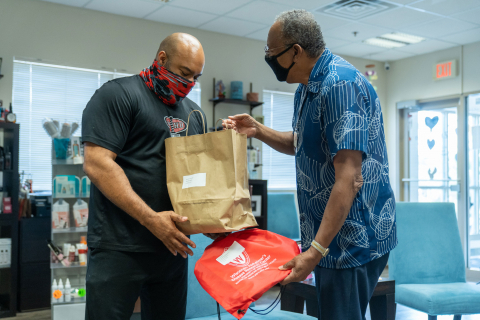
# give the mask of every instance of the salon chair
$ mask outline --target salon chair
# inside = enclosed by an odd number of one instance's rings
[[[268,209],[267,230],[268,230],[294,240],[300,240],[299,216],[297,212],[294,193],[268,193]]]
[[[436,320],[438,315],[454,315],[454,320],[460,320],[462,315],[480,313],[480,285],[466,282],[466,273],[464,256],[456,217],[454,203],[396,203],[398,246],[390,252],[389,265],[389,277],[395,280],[395,302],[428,314],[428,320]]]

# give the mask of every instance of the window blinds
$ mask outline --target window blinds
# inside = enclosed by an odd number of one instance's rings
[[[264,143],[262,146],[262,161],[263,165],[262,172],[262,178],[268,180],[268,185],[269,189],[296,189],[296,182],[295,159],[293,156],[287,155],[276,151]],[[263,107],[264,124],[272,129],[283,132],[292,131],[292,122],[294,103],[294,94],[292,93],[263,90],[263,98],[264,102]]]
[[[75,136],[81,136],[81,121],[83,111],[86,105],[96,90],[109,80],[130,75],[121,73],[75,68],[15,60],[13,76],[13,110],[17,116],[17,121],[20,125],[19,170],[32,175],[34,190],[51,190],[51,138],[47,135],[42,126],[42,120],[46,117],[69,123],[76,122],[80,125],[79,129],[75,132]],[[189,97],[200,106],[200,85],[194,87]]]

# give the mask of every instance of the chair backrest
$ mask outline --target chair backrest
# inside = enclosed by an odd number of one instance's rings
[[[271,231],[291,239],[300,239],[299,228],[299,219],[295,202],[295,197],[293,193],[268,193],[268,212],[267,229]]]
[[[195,264],[202,255],[206,247],[212,243],[212,240],[203,235],[192,235],[191,240],[196,244],[196,248],[193,249],[194,255],[188,258],[188,283],[187,304],[186,319],[191,319],[216,314],[217,312],[217,308],[215,300],[201,287],[194,274]],[[221,308],[221,312],[226,312],[222,307]]]
[[[455,211],[454,203],[400,203],[396,203],[398,246],[390,253],[389,264],[389,276],[395,280],[397,284],[423,284],[465,282],[465,264]]]

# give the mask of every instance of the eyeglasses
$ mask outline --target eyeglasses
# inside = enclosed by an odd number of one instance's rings
[[[279,47],[273,48],[269,48],[268,45],[265,45],[264,49],[265,53],[266,54],[268,55],[269,54],[271,50],[276,50],[274,49],[282,48],[290,46],[294,46],[292,45],[284,45]]]

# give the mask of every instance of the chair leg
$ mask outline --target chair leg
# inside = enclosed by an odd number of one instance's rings
[[[454,320],[461,320],[462,316],[463,315],[454,315]]]
[[[428,320],[437,320],[437,316],[435,315],[428,315]]]

